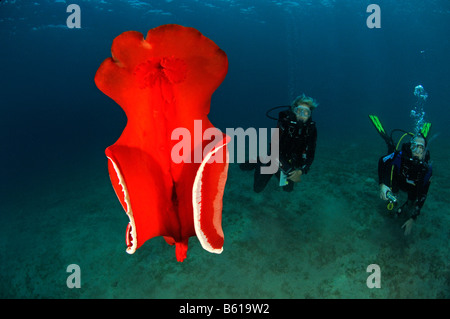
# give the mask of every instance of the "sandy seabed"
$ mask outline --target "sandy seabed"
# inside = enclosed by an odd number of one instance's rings
[[[241,171],[237,164],[230,164],[225,194],[222,223],[225,235],[224,252],[219,255],[204,251],[195,237],[190,239],[187,259],[182,264],[176,261],[174,247],[167,245],[162,237],[151,239],[132,256],[125,252],[124,234],[128,220],[111,187],[106,167],[106,159],[84,164],[71,173],[49,172],[43,179],[36,176],[10,193],[1,203],[0,278],[0,298],[450,298],[449,246],[450,232],[449,148],[436,146],[443,151],[431,153],[434,163],[434,177],[427,201],[410,236],[405,237],[400,227],[406,219],[393,217],[378,197],[377,164],[383,145],[374,150],[362,142],[341,146],[331,140],[327,143],[319,141],[315,161],[311,170],[291,193],[283,192],[273,177],[262,194],[252,192],[253,172]],[[81,270],[81,288],[69,289],[65,283],[69,274],[66,270],[69,264],[78,264]],[[379,264],[381,272],[381,288],[368,289],[366,282],[368,276],[367,267],[372,264]]]

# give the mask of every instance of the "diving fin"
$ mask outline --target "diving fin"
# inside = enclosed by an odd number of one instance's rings
[[[380,135],[385,141],[387,145],[388,149],[388,153],[390,153],[394,151],[395,149],[395,144],[392,139],[385,131],[379,119],[376,115],[373,115],[369,114],[369,117],[372,123],[375,127]]]
[[[382,134],[386,135],[386,133],[381,123],[376,115],[370,115],[369,113],[369,117],[372,122],[379,133]]]
[[[431,123],[427,122],[426,121],[422,127],[421,132],[426,139],[427,137],[427,136],[431,128]]]

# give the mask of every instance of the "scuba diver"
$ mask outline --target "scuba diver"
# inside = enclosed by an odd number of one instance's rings
[[[282,186],[284,191],[292,191],[295,183],[300,182],[302,175],[307,174],[313,162],[316,148],[317,132],[316,125],[312,118],[311,113],[319,104],[312,98],[302,94],[295,99],[290,106],[280,106],[271,109],[265,114],[270,118],[278,121],[276,126],[279,130],[279,140],[272,143],[279,142],[279,170],[274,174],[265,174],[261,173],[261,166],[269,164],[264,164],[258,159],[257,163],[244,163],[239,165],[242,170],[250,170],[255,169],[254,176],[254,183],[253,187],[254,191],[258,193],[264,190],[272,175],[276,175],[280,180],[280,186]],[[280,112],[278,118],[270,117],[269,112],[279,108],[289,108]]]
[[[388,149],[388,155],[381,157],[378,162],[378,174],[380,189],[380,198],[389,202],[388,209],[392,210],[397,203],[397,195],[400,190],[407,193],[408,197],[404,204],[399,207],[396,212],[397,216],[404,215],[409,217],[402,226],[405,235],[409,235],[413,225],[419,215],[427,197],[432,175],[432,166],[430,160],[430,155],[427,142],[427,137],[431,124],[425,122],[420,130],[415,133],[406,132],[398,129],[392,131],[390,136],[386,134],[377,116],[369,115],[372,122],[382,137],[386,142]],[[404,133],[396,145],[393,140],[392,135],[396,130]],[[410,141],[402,144],[401,150],[397,150],[404,136],[411,136]]]

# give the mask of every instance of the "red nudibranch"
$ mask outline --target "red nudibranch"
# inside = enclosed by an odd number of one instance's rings
[[[102,63],[95,76],[95,83],[100,90],[120,105],[127,117],[127,124],[118,140],[106,149],[109,173],[113,187],[129,219],[126,231],[127,252],[131,254],[148,240],[156,236],[163,236],[168,243],[175,246],[177,260],[182,261],[186,258],[189,237],[197,236],[203,248],[214,253],[222,253],[224,238],[221,224],[222,218],[222,200],[228,172],[228,137],[213,126],[207,116],[210,109],[211,96],[224,79],[228,68],[227,56],[216,44],[195,29],[178,25],[163,25],[148,31],[145,40],[141,33],[133,31],[124,32],[113,40],[112,56]],[[192,154],[183,154],[184,161],[173,161],[172,149],[179,141],[173,138],[172,132],[179,127],[194,133],[194,123],[200,122],[202,132],[214,130],[217,137],[212,141],[192,139],[189,149],[192,153],[199,148],[203,151],[201,161],[193,160]]]

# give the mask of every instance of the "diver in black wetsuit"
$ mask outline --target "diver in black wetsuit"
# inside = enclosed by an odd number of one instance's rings
[[[395,194],[400,190],[408,193],[408,200],[396,211],[399,214],[405,213],[409,215],[409,219],[401,226],[405,229],[404,235],[408,235],[423,206],[426,199],[430,184],[432,175],[432,166],[430,162],[430,155],[427,149],[427,142],[424,134],[418,133],[413,137],[409,143],[403,143],[401,151],[394,151],[388,155],[380,158],[378,164],[378,173],[380,189],[380,198],[384,200],[391,200],[396,201]]]
[[[317,102],[313,99],[302,94],[295,99],[289,109],[279,113],[277,128],[279,128],[279,167],[282,168],[275,173],[276,176],[283,179],[282,186],[284,191],[292,191],[295,183],[300,182],[302,175],[308,172],[313,162],[316,148],[317,132],[316,125],[311,116],[312,111],[318,106]],[[241,170],[248,170],[255,169],[254,178],[254,191],[258,193],[263,191],[273,174],[265,174],[261,173],[261,166],[268,165],[259,161],[256,163],[245,163],[240,165]]]

